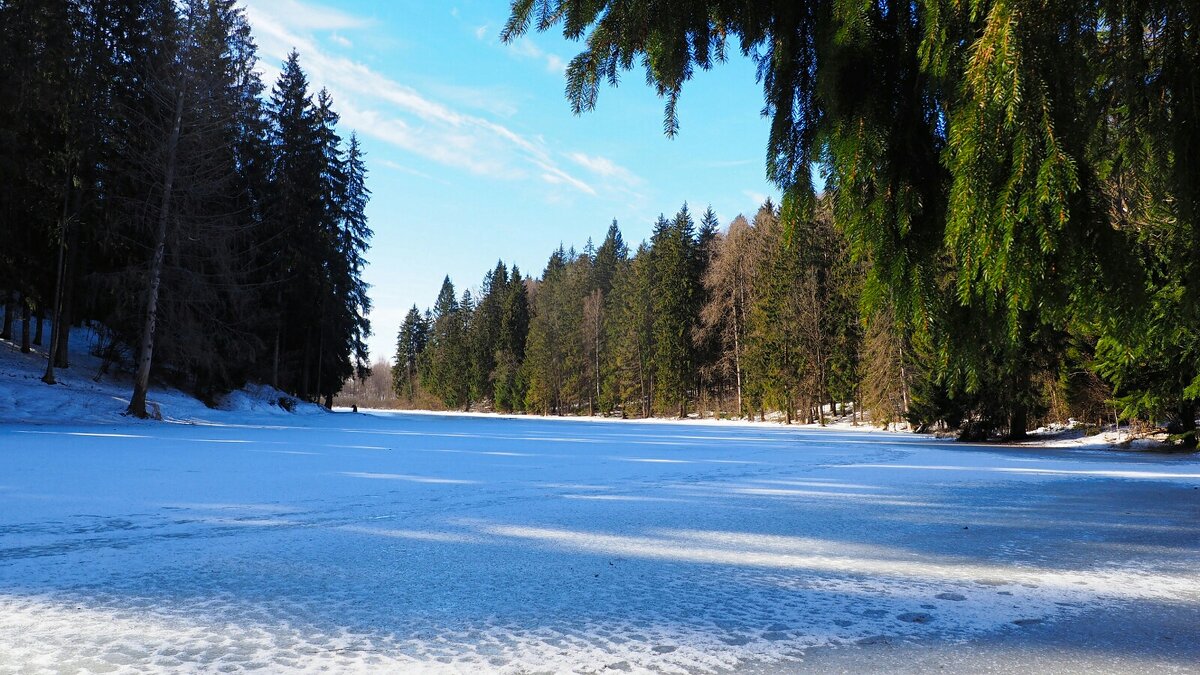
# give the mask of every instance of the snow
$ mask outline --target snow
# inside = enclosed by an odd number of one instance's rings
[[[0,340],[0,422],[51,423],[105,423],[122,422],[132,389],[131,381],[127,374],[116,373],[97,378],[102,361],[91,353],[101,338],[92,328],[74,328],[69,343],[71,368],[55,370],[57,384],[51,387],[41,381],[47,363],[44,349],[35,347],[34,354],[21,354],[15,344]],[[148,409],[157,411],[165,420],[182,422],[210,419],[214,413],[193,396],[173,389],[153,385],[148,397]],[[252,385],[223,397],[216,407],[230,413],[250,413],[283,416],[291,414],[278,406],[278,401],[289,396],[268,386]],[[322,412],[320,406],[292,400],[296,413],[313,414]]]
[[[1155,656],[1137,667],[1191,669],[1200,654],[1200,463],[1195,456],[964,445],[905,434],[722,423],[639,423],[394,413],[289,415],[268,404],[269,391],[212,411],[162,391],[155,396],[172,423],[137,423],[94,409],[67,409],[84,421],[51,423],[36,411],[0,426],[0,672],[201,672],[250,670],[312,672],[714,672],[805,668],[875,670],[894,645],[982,645],[990,658],[1082,671],[1150,644]],[[1081,625],[1133,636],[1100,648],[1079,637]],[[1113,618],[1139,611],[1173,621],[1119,627]],[[20,411],[43,409],[24,397]],[[969,661],[955,670],[983,670]]]
[[[585,420],[490,415],[324,411],[305,403],[289,414],[277,405],[282,393],[259,385],[232,393],[211,410],[182,392],[156,387],[150,396],[165,422],[124,418],[130,383],[119,376],[92,380],[100,363],[88,353],[96,335],[83,329],[72,336],[72,365],[53,388],[40,382],[44,361],[0,342],[0,672],[597,672],[700,672],[804,670],[1188,671],[1200,660],[1200,464],[1195,455],[1111,452],[1105,440],[1058,434],[1021,446],[972,445],[839,423],[823,428],[743,421]]]

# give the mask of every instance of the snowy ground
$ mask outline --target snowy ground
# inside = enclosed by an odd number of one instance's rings
[[[690,424],[635,424],[399,414],[320,414],[293,416],[247,411],[210,415],[204,423],[0,424],[0,672],[212,671],[630,672],[956,671],[1189,671],[1200,662],[1200,463],[1191,456],[976,447],[895,434]]]
[[[101,338],[94,330],[85,327],[72,329],[70,344],[70,368],[56,370],[57,385],[46,385],[42,380],[46,365],[45,347],[34,347],[34,353],[22,354],[15,343],[0,340],[0,423],[132,423],[122,415],[128,405],[132,387],[131,377],[116,366],[100,377],[102,360],[91,353]],[[268,415],[291,418],[295,415],[277,406],[280,397],[292,399],[281,392],[262,385],[251,385],[225,396],[219,403],[219,410],[212,410],[187,393],[157,385],[150,388],[147,407],[166,420],[179,422],[198,421],[221,417],[221,413]],[[291,400],[295,412],[301,414],[323,414],[318,406]]]

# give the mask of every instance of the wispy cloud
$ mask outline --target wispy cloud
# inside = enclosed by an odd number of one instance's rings
[[[566,155],[574,163],[601,177],[616,180],[628,186],[635,186],[642,182],[640,178],[624,167],[605,157],[588,155],[581,152],[571,152]]]
[[[327,86],[335,97],[344,123],[362,133],[431,161],[499,179],[518,179],[534,176],[551,186],[565,186],[587,195],[596,195],[596,188],[559,165],[553,153],[541,138],[529,138],[489,118],[463,112],[436,100],[412,87],[390,78],[363,63],[322,49],[320,38],[331,38],[331,31],[342,33],[369,28],[372,22],[337,10],[295,0],[248,0],[247,15],[256,32],[267,78],[276,75],[269,64],[281,62],[292,48],[299,49],[305,69],[316,86]]]
[[[528,37],[524,37],[508,45],[510,52],[520,57],[534,60],[541,61],[548,72],[560,75],[566,71],[566,61],[557,54],[547,52],[538,46]]]

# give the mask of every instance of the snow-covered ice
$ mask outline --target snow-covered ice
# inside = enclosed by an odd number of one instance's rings
[[[724,425],[618,423],[400,414],[281,415],[247,405],[188,423],[0,424],[0,672],[214,671],[703,672],[823,669],[882,670],[886,661],[869,660],[882,649],[950,649],[955,655],[1021,653],[1024,665],[1084,670],[1096,653],[1115,668],[1191,669],[1200,653],[1200,464],[1195,457],[1070,450],[983,448],[904,435]],[[1076,629],[1130,616],[1168,617],[1112,630],[1130,635],[1129,644],[1071,644]],[[1139,652],[1137,661],[1110,661],[1124,650]],[[983,670],[972,661],[957,670]]]

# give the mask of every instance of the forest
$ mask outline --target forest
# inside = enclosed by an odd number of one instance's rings
[[[22,352],[41,344],[49,355],[44,381],[55,384],[55,369],[68,368],[70,327],[87,324],[103,331],[104,368],[125,367],[136,374],[128,413],[147,417],[146,392],[151,376],[209,400],[252,379],[327,406],[346,378],[366,370],[369,300],[362,274],[371,232],[364,212],[369,199],[364,155],[355,134],[342,139],[332,99],[326,90],[314,91],[293,51],[269,93],[258,74],[256,48],[244,12],[231,0],[5,0],[0,3],[0,79],[5,100],[0,112],[0,292],[5,310],[1,338],[20,342]]]
[[[448,279],[431,312],[412,311],[399,337],[396,388],[410,398],[417,383],[450,408],[489,402],[497,408],[569,413],[621,410],[625,415],[682,414],[691,406],[745,416],[768,409],[811,420],[827,404],[858,401],[881,421],[903,416],[918,428],[938,425],[959,429],[961,438],[1022,437],[1038,421],[1072,419],[1092,425],[1107,419],[1164,427],[1184,446],[1195,447],[1200,384],[1200,49],[1195,3],[1168,0],[1045,3],[1035,0],[892,2],[788,2],[684,0],[664,11],[655,3],[516,0],[502,37],[511,43],[530,30],[555,30],[583,45],[566,70],[568,102],[578,114],[596,107],[601,90],[637,66],[665,102],[665,134],[682,133],[677,102],[694,73],[719,66],[733,49],[755,60],[771,127],[765,168],[785,198],[720,235],[706,216],[697,231],[687,211],[656,224],[653,239],[626,258],[613,232],[595,252],[556,251],[539,279],[525,280],[499,266],[475,296],[456,297]]]

